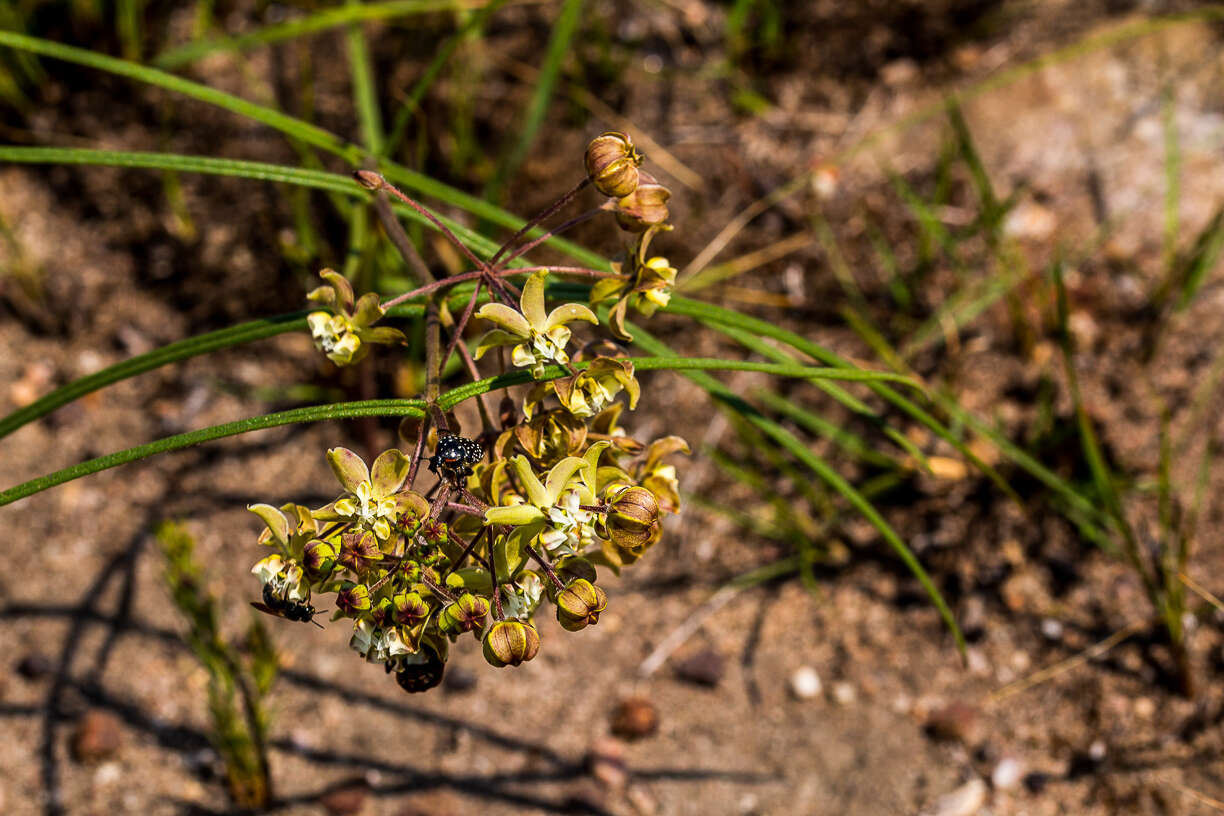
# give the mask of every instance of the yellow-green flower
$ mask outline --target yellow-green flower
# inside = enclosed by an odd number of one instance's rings
[[[578,319],[598,324],[598,319],[587,306],[570,302],[557,307],[550,312],[545,312],[544,283],[547,273],[540,271],[533,274],[525,283],[520,301],[520,309],[516,310],[501,303],[487,303],[477,312],[477,316],[487,319],[498,326],[480,338],[475,355],[478,360],[491,348],[513,344],[511,359],[514,365],[520,367],[531,367],[533,376],[540,378],[548,361],[554,361],[562,365],[569,363],[569,357],[565,350],[572,333],[566,324]]]
[[[659,224],[649,228],[641,235],[631,258],[627,262],[611,264],[618,275],[600,280],[591,290],[590,303],[595,304],[614,297],[618,299],[610,311],[609,324],[614,334],[623,340],[632,340],[632,336],[623,328],[627,309],[631,305],[644,316],[651,317],[657,309],[668,306],[678,271],[666,258],[659,256],[646,257],[651,238],[661,230],[670,229],[669,225]]]
[[[428,507],[415,493],[397,493],[406,479],[410,462],[398,448],[385,451],[376,458],[372,468],[368,468],[359,455],[343,447],[337,447],[328,451],[327,457],[334,473],[347,493],[333,503],[313,512],[313,516],[321,521],[350,520],[356,523],[358,529],[371,531],[380,541],[385,542],[391,537],[394,525],[404,513],[420,514],[421,506]]]
[[[398,329],[371,326],[385,315],[378,293],[368,293],[356,300],[350,282],[334,270],[326,269],[319,274],[329,285],[317,288],[308,295],[308,299],[329,304],[334,307],[335,312],[317,311],[306,316],[316,346],[334,363],[341,366],[355,364],[368,353],[370,343],[391,344],[404,342],[405,336]]]

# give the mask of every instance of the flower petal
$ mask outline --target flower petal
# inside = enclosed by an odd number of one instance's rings
[[[598,324],[598,318],[587,306],[577,303],[566,303],[557,307],[548,315],[544,328],[546,332],[556,326],[562,325],[575,320],[583,320],[594,324]]]
[[[369,470],[359,455],[352,451],[342,447],[338,447],[329,450],[326,455],[335,475],[343,487],[349,492],[356,493],[359,485],[363,482],[368,482],[370,478]]]
[[[481,359],[489,349],[507,345],[520,344],[524,337],[499,329],[494,329],[487,332],[477,340],[477,347],[474,355],[475,359]]]
[[[370,326],[383,316],[385,312],[380,305],[380,299],[378,294],[374,292],[367,292],[356,303],[352,322],[355,326],[364,328]]]
[[[528,323],[542,331],[548,318],[545,311],[544,282],[548,272],[542,270],[531,275],[524,285],[520,302],[522,312]]]
[[[544,514],[540,509],[532,505],[522,504],[523,505],[490,507],[485,512],[485,521],[489,524],[498,524],[516,526],[526,525],[544,519]]]
[[[522,488],[526,491],[528,502],[540,508],[552,506],[554,499],[549,499],[549,495],[532,469],[530,464],[525,456],[520,455],[515,457],[512,463]]]
[[[265,523],[273,538],[283,547],[287,546],[290,534],[290,526],[285,516],[279,509],[267,504],[249,504],[247,509],[256,514]]]
[[[562,493],[568,485],[577,471],[585,466],[585,461],[580,458],[571,456],[563,459],[555,465],[548,473],[545,485],[547,500],[546,504],[540,504],[541,507],[549,507],[555,504]]]
[[[530,336],[530,325],[527,318],[522,314],[510,307],[500,303],[486,303],[475,315],[494,323],[521,339]]]
[[[319,273],[322,278],[332,285],[336,293],[336,304],[340,311],[351,314],[354,304],[355,296],[350,282],[342,275],[331,269],[325,269]]]
[[[371,470],[371,479],[374,498],[381,499],[392,495],[402,486],[407,477],[411,461],[400,450],[392,448],[380,454],[373,463]]]

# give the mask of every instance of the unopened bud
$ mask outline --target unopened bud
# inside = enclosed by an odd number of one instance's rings
[[[606,196],[620,198],[631,194],[639,184],[639,167],[643,157],[637,152],[628,135],[610,130],[589,142],[585,156],[585,163],[588,175],[596,188]]]
[[[653,543],[658,537],[660,530],[658,501],[652,492],[640,486],[629,486],[622,489],[613,496],[607,516],[606,525],[610,540],[619,549],[631,552],[641,550]]]
[[[371,191],[377,191],[386,186],[386,181],[379,173],[369,170],[358,170],[353,173],[354,179],[362,186]]]
[[[439,630],[446,634],[457,634],[470,631],[477,631],[483,628],[489,608],[488,600],[465,592],[457,601],[444,607],[439,615],[438,624]]]
[[[304,547],[302,563],[308,576],[313,580],[317,580],[331,574],[335,567],[338,549],[334,543],[318,539],[314,539],[308,542]]]
[[[483,652],[486,661],[495,667],[516,666],[535,657],[539,649],[539,635],[533,625],[515,620],[494,622],[484,637]]]
[[[398,593],[394,598],[392,616],[395,622],[409,628],[415,627],[428,618],[430,611],[429,606],[419,593],[415,592]]]
[[[670,190],[661,184],[652,176],[640,171],[638,184],[632,192],[618,199],[616,203],[615,214],[619,226],[628,232],[637,233],[644,232],[652,226],[666,222],[669,216],[667,203],[671,195]]]
[[[584,579],[577,579],[569,584],[566,588],[558,593],[556,600],[558,623],[568,631],[577,631],[598,622],[600,614],[607,605],[607,596],[603,589]]]
[[[359,613],[370,610],[371,606],[368,586],[351,582],[346,582],[337,593],[336,600],[336,607],[347,616],[354,617]]]

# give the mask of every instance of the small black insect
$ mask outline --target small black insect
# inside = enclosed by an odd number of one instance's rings
[[[484,448],[479,442],[450,434],[440,435],[433,457],[429,457],[429,470],[454,487],[461,486],[468,476],[472,475],[472,466],[480,462],[484,457]]]
[[[263,603],[251,602],[252,606],[261,612],[293,621],[313,623],[320,628],[325,627],[313,620],[316,610],[309,602],[292,601],[278,596],[272,589],[270,584],[265,584],[263,588]]]

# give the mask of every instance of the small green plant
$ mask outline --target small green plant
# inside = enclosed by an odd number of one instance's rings
[[[173,601],[188,625],[187,639],[188,645],[208,674],[209,739],[224,764],[228,794],[238,808],[261,808],[269,804],[272,798],[267,746],[270,717],[264,702],[277,676],[278,660],[271,640],[257,617],[252,620],[241,648],[226,640],[219,630],[217,618],[218,600],[204,586],[203,570],[195,559],[195,542],[184,526],[166,521],[157,530],[156,537],[165,561],[165,579]]]

